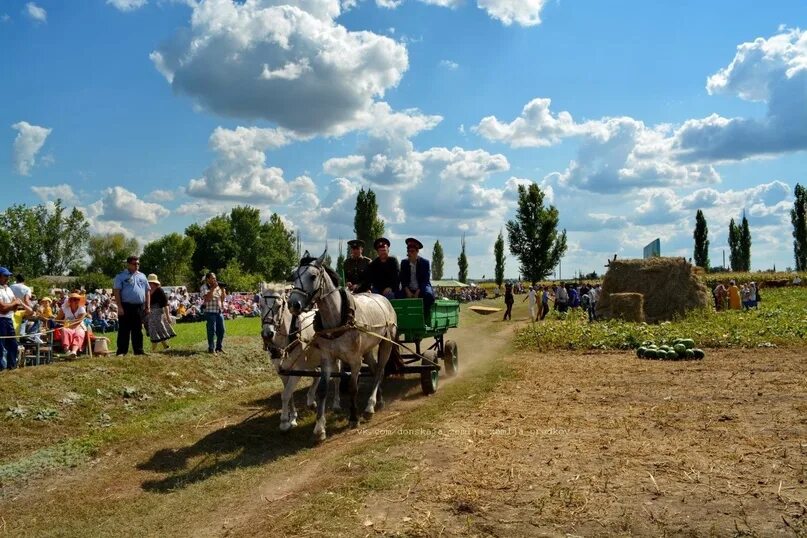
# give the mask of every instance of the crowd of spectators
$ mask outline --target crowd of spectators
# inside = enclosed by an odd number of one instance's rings
[[[204,320],[203,299],[201,293],[189,292],[186,287],[164,288],[168,296],[168,306],[171,316],[175,317],[178,322],[196,322]],[[260,299],[258,295],[242,293],[230,293],[225,298],[222,312],[224,319],[230,320],[239,317],[253,317],[260,316]]]
[[[435,288],[435,295],[441,298],[455,300],[461,302],[471,302],[486,299],[488,295],[487,291],[484,288],[475,286],[468,286],[466,287],[439,287]]]
[[[103,333],[119,330],[119,312],[111,290],[99,289],[88,291],[82,288],[69,289],[61,288],[51,288],[39,293],[25,284],[25,278],[21,275],[14,276],[6,271],[13,282],[5,287],[9,294],[8,301],[14,300],[16,307],[3,316],[10,320],[17,349],[11,354],[11,342],[2,341],[0,351],[0,370],[16,367],[25,347],[48,344],[48,334],[54,333],[54,344],[63,346],[65,329],[69,324],[71,332],[80,330],[82,337],[78,347],[84,349],[86,338],[98,333]],[[178,322],[194,322],[205,321],[202,296],[196,292],[189,292],[186,287],[166,287],[170,314]],[[225,319],[260,316],[260,297],[256,294],[229,293],[224,300],[223,315]],[[72,312],[72,317],[64,313]]]

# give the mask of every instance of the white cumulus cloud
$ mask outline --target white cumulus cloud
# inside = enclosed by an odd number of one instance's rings
[[[534,26],[541,23],[540,14],[547,0],[478,0],[478,6],[486,11],[491,17],[500,21],[507,26],[514,24],[522,26]]]
[[[691,162],[711,162],[734,161],[807,149],[807,31],[792,29],[766,39],[762,38],[738,46],[736,55],[730,64],[708,78],[707,89],[710,94],[730,94],[746,100],[765,102],[768,106],[763,118],[726,118],[713,114],[705,118],[686,121],[675,133],[675,147],[680,160]]]
[[[36,156],[44,144],[52,129],[30,124],[25,121],[21,121],[10,126],[18,132],[13,144],[13,160],[16,171],[21,175],[29,175],[36,161]]]
[[[160,219],[168,216],[169,211],[159,204],[147,202],[139,199],[136,194],[120,186],[115,186],[104,190],[101,198],[97,203],[96,211],[100,220],[111,221],[131,222],[145,224],[154,224]]]
[[[78,197],[71,186],[67,184],[58,184],[60,185],[48,186],[32,186],[31,190],[44,202],[54,201],[60,198],[66,205],[77,205],[79,201]]]
[[[39,22],[47,22],[47,13],[45,9],[39,6],[33,2],[26,3],[24,12],[33,20]]]
[[[111,5],[117,9],[123,12],[128,12],[133,11],[139,9],[147,4],[147,0],[107,0],[107,4]]]
[[[373,104],[398,83],[408,67],[408,56],[405,46],[388,37],[365,31],[350,31],[334,21],[341,11],[339,0],[253,0],[237,4],[229,0],[209,0],[194,5],[190,28],[179,31],[174,37],[151,54],[152,62],[178,93],[191,97],[199,106],[225,116],[269,120],[284,128],[303,134],[341,134],[356,127],[360,119],[370,118]]]
[[[206,169],[202,177],[195,179],[191,179],[186,190],[189,195],[208,199],[252,201],[259,203],[281,203],[287,201],[294,191],[308,186],[310,181],[305,177],[289,182],[284,178],[282,169],[266,166],[266,151],[285,145],[296,139],[291,133],[278,129],[268,129],[239,127],[234,130],[219,127],[214,130],[209,139],[210,148],[216,153],[216,159],[212,165]]]

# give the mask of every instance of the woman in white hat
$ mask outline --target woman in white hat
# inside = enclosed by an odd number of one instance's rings
[[[149,274],[147,280],[149,284],[151,296],[151,309],[148,318],[148,331],[152,344],[152,352],[157,351],[160,344],[164,350],[169,348],[167,341],[176,336],[172,326],[167,297],[161,287],[161,284],[156,274]]]

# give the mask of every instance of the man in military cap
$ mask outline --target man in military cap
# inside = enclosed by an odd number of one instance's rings
[[[371,260],[363,255],[363,249],[365,244],[363,240],[355,239],[347,242],[350,249],[350,256],[344,262],[344,276],[346,284],[346,288],[350,291],[358,290],[362,282],[364,273],[371,262]]]
[[[419,252],[423,247],[422,243],[415,238],[409,237],[405,241],[407,248],[407,259],[402,261],[399,274],[401,289],[398,294],[398,298],[422,298],[424,305],[424,316],[429,324],[431,307],[435,300],[433,289],[430,280],[430,264],[428,260],[420,256]]]
[[[369,264],[362,280],[362,284],[357,291],[365,291],[369,290],[375,293],[383,295],[389,299],[393,299],[400,289],[399,274],[399,265],[397,259],[389,254],[390,241],[383,237],[376,239],[373,246],[378,253],[378,257]]]

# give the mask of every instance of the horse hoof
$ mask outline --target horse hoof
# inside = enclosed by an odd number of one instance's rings
[[[317,408],[317,404],[314,400],[314,402],[307,402],[307,406],[310,410],[314,410]]]
[[[374,415],[374,411],[366,410],[365,410],[363,414],[363,417],[367,420],[371,420]]]
[[[349,427],[350,429],[354,429],[358,428],[359,424],[359,421],[357,420],[355,421],[350,421],[349,423]]]
[[[341,405],[337,404],[335,404],[332,406],[332,410],[335,411],[342,411]]]
[[[317,443],[321,443],[325,441],[326,439],[326,431],[325,433],[324,431],[317,434],[314,434],[314,441]]]
[[[290,430],[292,426],[290,422],[281,422],[280,425],[280,429],[282,432],[286,432]]]

